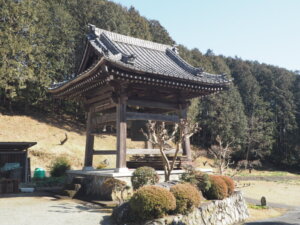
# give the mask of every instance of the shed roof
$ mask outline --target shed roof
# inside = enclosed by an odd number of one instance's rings
[[[0,142],[0,151],[7,150],[24,150],[37,144],[37,142]]]

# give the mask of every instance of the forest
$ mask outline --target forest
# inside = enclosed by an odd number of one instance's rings
[[[191,120],[199,122],[202,130],[192,138],[192,143],[207,148],[214,144],[217,134],[221,137],[224,143],[230,143],[233,150],[233,159],[239,160],[243,159],[268,161],[282,168],[299,167],[300,161],[300,75],[299,71],[290,71],[286,69],[253,61],[244,60],[238,57],[227,57],[220,55],[216,55],[209,49],[204,53],[195,48],[189,49],[172,39],[167,31],[158,21],[145,18],[133,7],[127,8],[115,3],[104,0],[0,0],[0,112],[26,114],[33,112],[67,114],[79,120],[84,120],[84,112],[81,106],[76,102],[53,99],[47,92],[47,88],[53,83],[72,78],[76,73],[84,50],[89,23],[103,29],[139,38],[170,45],[178,44],[181,57],[194,66],[201,67],[207,72],[219,74],[226,73],[233,83],[229,90],[218,94],[199,99],[193,99],[189,114]]]

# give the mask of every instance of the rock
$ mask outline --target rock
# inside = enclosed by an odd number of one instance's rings
[[[261,197],[261,206],[267,206],[267,202],[265,197],[263,197],[265,196]]]
[[[157,186],[170,190],[171,187],[177,184],[181,183],[182,182],[175,180],[170,181],[159,183],[154,185]]]
[[[130,216],[130,207],[128,202],[125,202],[114,209],[112,215],[113,218],[117,225],[118,224],[123,224],[129,220]]]

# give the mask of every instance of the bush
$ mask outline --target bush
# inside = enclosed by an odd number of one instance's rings
[[[198,207],[200,204],[201,200],[201,196],[197,188],[194,186],[188,183],[184,183],[182,184],[178,184],[171,187],[170,190],[173,194],[176,199],[176,206],[175,213],[186,214],[192,211],[194,207]]]
[[[187,182],[193,184],[195,184],[202,192],[203,193],[207,192],[210,188],[211,187],[211,183],[208,175],[199,171],[192,170],[188,170],[186,173],[182,174],[181,179],[182,181]]]
[[[176,208],[176,202],[175,198],[171,192],[161,187],[155,186],[144,186],[135,192],[129,202],[131,209],[133,213],[137,218],[137,220],[146,220],[160,218]]]
[[[64,157],[63,156],[56,158],[52,163],[50,170],[50,175],[53,177],[59,177],[65,175],[66,170],[69,170],[70,168],[70,164],[68,160]]]
[[[209,177],[211,184],[211,185],[210,189],[206,192],[205,193],[205,197],[210,200],[221,200],[227,197],[228,193],[228,189],[226,184],[222,177],[218,176],[214,176],[210,175]]]
[[[105,180],[100,187],[102,200],[114,200],[113,197],[114,193],[119,192],[121,192],[127,189],[127,186],[125,181],[120,180],[113,178],[109,178]]]
[[[235,186],[234,182],[230,177],[226,176],[221,176],[221,177],[225,182],[227,186],[228,192],[228,196],[232,195],[233,191],[234,193]]]
[[[155,170],[151,167],[150,167],[144,166],[146,167],[140,167],[135,170],[131,178],[132,185],[135,190],[145,185],[152,185],[158,182],[159,181],[159,177]]]

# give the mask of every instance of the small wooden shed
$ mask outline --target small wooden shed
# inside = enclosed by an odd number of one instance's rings
[[[0,142],[0,176],[5,178],[9,178],[18,180],[21,182],[28,182],[30,179],[30,160],[28,157],[28,149],[36,144],[36,142]]]

